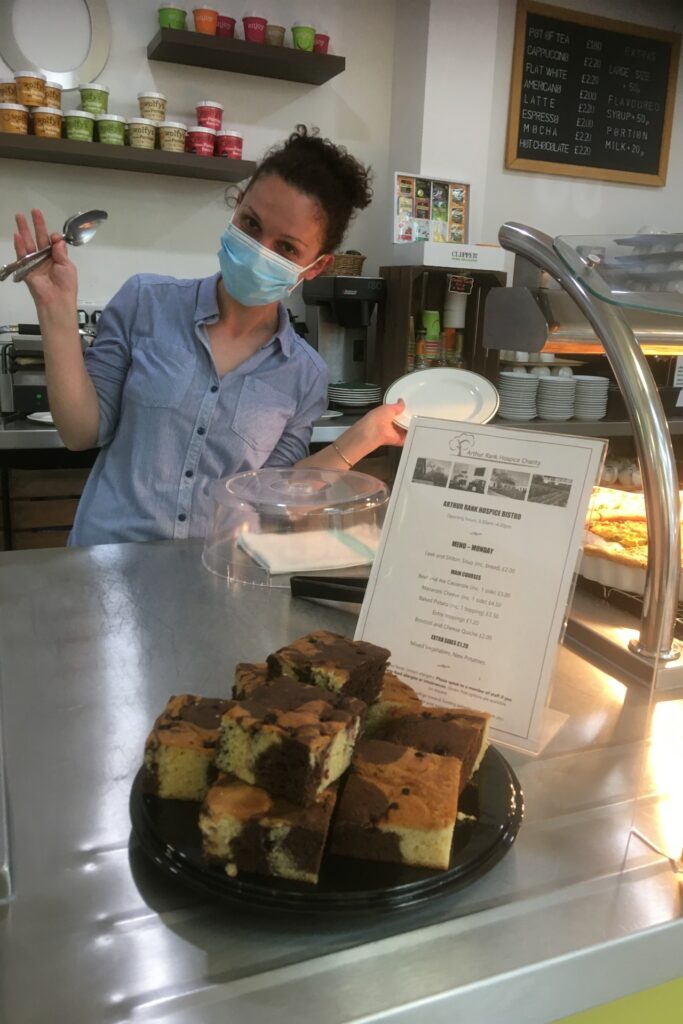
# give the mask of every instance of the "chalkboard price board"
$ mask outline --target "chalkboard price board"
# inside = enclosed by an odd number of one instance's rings
[[[507,141],[506,168],[651,185],[665,185],[666,179],[681,35],[594,16],[528,0],[518,0]]]

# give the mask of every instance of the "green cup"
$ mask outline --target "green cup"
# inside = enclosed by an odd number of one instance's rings
[[[438,310],[424,310],[422,313],[422,325],[426,332],[426,340],[435,341],[440,340],[440,314]]]
[[[291,30],[292,34],[293,48],[306,51],[314,51],[315,29],[311,26],[300,24],[295,24]]]
[[[183,30],[186,26],[186,21],[187,13],[185,9],[174,5],[164,5],[159,7],[158,14],[159,24],[161,28],[166,28]]]
[[[101,143],[121,146],[125,145],[125,139],[126,119],[122,116],[110,114],[97,116],[97,123],[98,139]]]
[[[79,86],[81,101],[81,109],[97,116],[108,113],[109,87],[95,83],[90,83]]]
[[[66,138],[75,141],[92,142],[95,117],[93,114],[80,110],[70,110],[65,113],[64,117]]]

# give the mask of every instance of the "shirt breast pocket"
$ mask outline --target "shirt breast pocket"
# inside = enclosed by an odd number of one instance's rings
[[[156,343],[145,343],[144,339],[137,343],[133,350],[132,361],[125,384],[125,396],[142,406],[162,408],[177,408],[182,404],[192,381],[196,365],[197,355],[190,350],[166,351]]]
[[[294,399],[256,378],[246,377],[243,382],[232,425],[233,431],[248,445],[256,451],[270,453],[276,446],[288,421],[295,412],[296,404]]]

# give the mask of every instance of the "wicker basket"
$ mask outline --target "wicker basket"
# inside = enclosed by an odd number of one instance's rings
[[[328,270],[324,272],[324,276],[360,276],[366,257],[358,252],[335,253],[334,261]]]

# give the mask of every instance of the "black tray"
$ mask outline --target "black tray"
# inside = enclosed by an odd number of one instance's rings
[[[517,834],[523,817],[523,797],[520,785],[511,767],[499,752],[492,747],[487,751],[474,782],[466,788],[460,799],[459,810],[476,817],[476,821],[462,820],[457,822],[449,869],[442,871],[347,858],[325,853],[318,885],[243,873],[232,879],[220,868],[207,866],[202,856],[200,834],[197,822],[199,804],[161,799],[142,792],[142,770],[136,775],[131,792],[130,809],[133,830],[143,850],[164,871],[213,896],[246,903],[255,909],[273,909],[296,912],[385,910],[406,908],[465,886],[492,868],[506,854]]]

